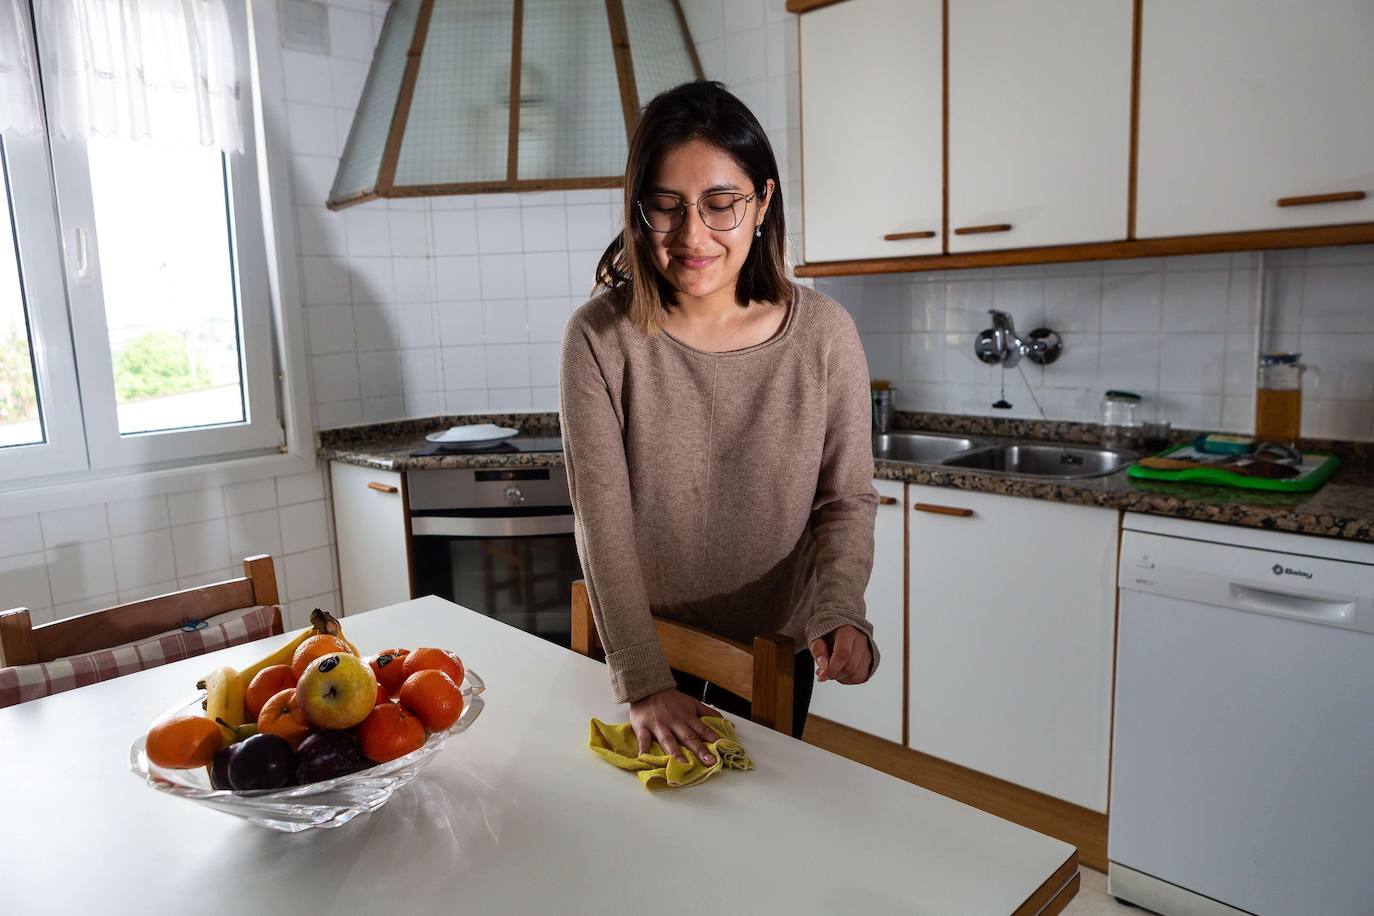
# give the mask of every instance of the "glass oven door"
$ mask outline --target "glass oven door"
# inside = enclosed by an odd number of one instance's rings
[[[412,519],[414,563],[417,595],[434,594],[566,647],[570,645],[572,582],[582,577],[572,530],[572,513],[492,517],[489,510],[476,510],[475,516],[450,514],[417,516]]]

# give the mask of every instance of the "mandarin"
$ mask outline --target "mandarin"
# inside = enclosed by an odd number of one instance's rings
[[[155,765],[166,768],[182,769],[200,767],[211,763],[220,749],[221,741],[221,731],[218,725],[206,717],[188,714],[182,714],[159,720],[150,727],[146,738],[145,749],[149,760]]]
[[[352,648],[339,637],[323,634],[317,634],[306,639],[297,648],[293,656],[291,667],[298,680],[312,661],[325,655],[337,653],[352,654]]]
[[[398,692],[405,678],[403,667],[404,659],[410,651],[406,649],[386,649],[367,659],[380,685],[386,689],[389,695],[393,695]]]
[[[298,679],[290,665],[282,664],[267,667],[258,672],[249,683],[245,695],[245,703],[246,711],[250,719],[256,720],[262,708],[271,697],[285,689],[295,687]]]
[[[409,676],[402,686],[399,696],[400,704],[418,717],[429,731],[439,731],[451,727],[462,714],[464,703],[460,689],[446,672],[426,668]]]
[[[276,735],[285,739],[295,748],[311,733],[312,729],[298,700],[295,687],[285,689],[272,696],[263,706],[257,719],[258,733]]]
[[[410,652],[405,658],[403,664],[403,682],[419,670],[439,670],[448,674],[455,684],[461,687],[464,678],[465,668],[460,658],[454,653],[441,649],[429,647],[421,647]]]
[[[356,732],[364,756],[377,763],[383,763],[403,756],[422,747],[426,738],[424,726],[420,719],[397,704],[390,702],[377,705],[369,716],[357,727]]]

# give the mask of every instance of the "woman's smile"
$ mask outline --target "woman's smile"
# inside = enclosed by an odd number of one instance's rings
[[[688,269],[697,270],[703,269],[710,266],[718,260],[719,256],[715,255],[709,256],[698,256],[694,257],[688,256],[674,255],[673,258],[679,265]]]

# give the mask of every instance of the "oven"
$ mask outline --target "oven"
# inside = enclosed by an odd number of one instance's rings
[[[574,540],[573,514],[564,468],[512,466],[482,469],[442,469],[410,471],[407,476],[416,595],[434,594],[566,647],[570,644],[572,582],[582,577]]]

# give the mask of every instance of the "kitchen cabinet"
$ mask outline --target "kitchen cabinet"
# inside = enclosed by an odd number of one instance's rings
[[[905,636],[904,576],[906,557],[904,514],[904,484],[899,481],[875,480],[874,485],[883,503],[878,506],[875,520],[873,569],[865,595],[867,614],[874,627],[874,639],[883,655],[882,663],[869,681],[861,685],[845,685],[830,681],[815,684],[810,713],[897,743],[902,742],[903,692],[903,652]]]
[[[1052,3],[1027,3],[1004,0],[960,0],[949,5],[949,105],[948,142],[949,228],[948,249],[951,253],[1125,239],[1129,190],[1132,17],[1131,0],[1058,0]]]
[[[808,262],[938,254],[942,249],[942,17],[940,0],[850,0],[809,13],[800,19],[804,247]]]
[[[1365,0],[1208,0],[1144,0],[1141,42],[1137,235],[1142,238],[1374,221],[1374,53],[1374,5]],[[1364,199],[1280,206],[1280,199],[1329,195],[1365,191]]]
[[[384,471],[333,461],[330,470],[343,607],[346,613],[362,612],[408,600],[412,597],[404,478],[401,473]]]
[[[909,642],[908,744],[913,749],[1101,813],[1107,810],[1119,512],[1113,510],[912,484],[908,486]]]

